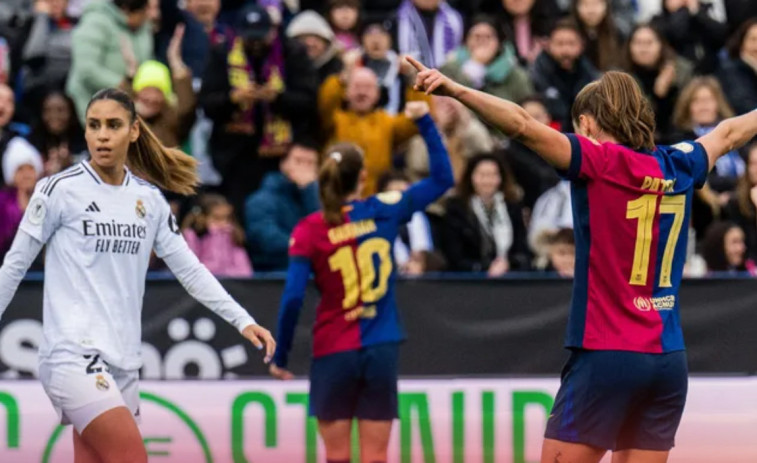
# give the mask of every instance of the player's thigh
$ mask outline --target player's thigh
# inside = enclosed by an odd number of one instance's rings
[[[632,413],[628,416],[618,437],[615,451],[633,450],[663,452],[669,451],[675,445],[675,438],[684,410],[688,387],[688,377],[687,362],[685,351],[660,354],[645,354],[654,364],[654,381],[645,395],[644,400],[636,405]]]
[[[74,463],[101,463],[100,459],[92,448],[83,440],[78,432],[74,430],[73,436],[74,454]]]
[[[541,463],[598,463],[606,452],[606,449],[595,447],[585,444],[570,442],[565,442],[552,439],[545,439],[542,448]]]
[[[395,343],[387,343],[364,348],[360,351],[361,387],[358,397],[355,416],[360,420],[379,421],[392,421],[398,417],[398,378],[399,344]]]
[[[639,376],[624,367],[624,354],[610,351],[595,351],[575,350],[564,368],[559,389],[547,425],[545,438],[563,442],[576,443],[609,450],[615,448],[616,440],[639,389]]]
[[[349,460],[351,455],[351,437],[352,419],[332,420],[324,420],[318,419],[318,429],[325,446],[327,459],[340,461],[345,460]]]
[[[127,405],[116,378],[112,375],[108,366],[93,355],[85,356],[62,353],[50,361],[42,361],[39,368],[40,380],[45,390],[61,420],[61,424],[73,424],[77,432],[81,433],[97,416],[110,409]]]
[[[310,396],[309,405],[310,415],[324,421],[351,420],[354,416],[361,383],[359,364],[359,352],[355,350],[332,354],[314,359],[311,365],[309,392]]]
[[[99,457],[102,463],[147,463],[147,455],[140,432],[130,410],[124,406],[108,410],[96,417],[81,433],[81,438]]]
[[[628,449],[614,452],[612,458],[612,463],[666,463],[669,455],[669,451],[658,451],[634,449]]]
[[[359,420],[358,424],[360,441],[361,459],[362,463],[385,462],[387,459],[387,452],[393,421],[389,420],[380,421],[368,420]]]

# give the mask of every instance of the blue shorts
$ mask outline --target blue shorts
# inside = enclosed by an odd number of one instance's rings
[[[563,370],[561,384],[547,425],[546,438],[567,442],[580,443],[610,450],[640,449],[644,450],[667,451],[673,447],[675,435],[681,419],[686,399],[688,383],[687,361],[685,351],[660,354],[652,354],[618,351],[602,351],[574,350]]]
[[[310,415],[326,421],[350,419],[354,418],[379,421],[390,421],[398,417],[398,366],[399,344],[391,343],[366,347],[356,350],[336,353],[314,359],[311,366],[310,379],[310,396],[309,403]]]

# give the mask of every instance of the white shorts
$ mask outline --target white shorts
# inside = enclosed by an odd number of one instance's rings
[[[136,422],[140,424],[138,379],[139,381],[139,370],[125,370],[109,365],[96,354],[82,355],[66,352],[54,353],[51,357],[41,359],[39,369],[40,380],[63,425],[73,424],[79,435],[97,417],[103,413],[114,408],[124,406],[130,410]]]

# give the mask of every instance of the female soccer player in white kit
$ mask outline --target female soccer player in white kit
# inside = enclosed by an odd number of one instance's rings
[[[192,193],[196,184],[195,161],[180,151],[164,148],[140,120],[128,94],[110,88],[97,93],[90,102],[86,115],[86,139],[91,159],[38,183],[12,246],[0,270],[0,315],[6,309],[23,277],[43,245],[47,244],[43,313],[44,338],[40,348],[40,379],[63,424],[74,424],[75,463],[147,463],[147,456],[137,425],[139,418],[138,370],[141,365],[141,313],[146,272],[152,249],[163,260],[190,294],[234,326],[259,349],[266,348],[265,361],[269,362],[276,345],[268,330],[256,324],[253,318],[233,299],[192,253],[183,239],[168,204],[157,187],[183,194]]]

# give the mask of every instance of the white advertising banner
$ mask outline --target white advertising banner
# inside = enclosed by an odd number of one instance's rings
[[[315,422],[307,417],[307,381],[289,382],[232,380],[228,381],[146,381],[142,383],[141,428],[151,463],[324,463],[323,449],[316,434]],[[390,445],[389,463],[538,463],[543,430],[559,383],[554,379],[429,379],[401,381],[400,418],[395,424]],[[675,463],[757,463],[757,378],[740,378],[695,378],[691,380],[687,406],[670,462]],[[69,463],[73,461],[71,427],[57,427],[57,418],[39,383],[35,381],[0,381],[0,463]]]

